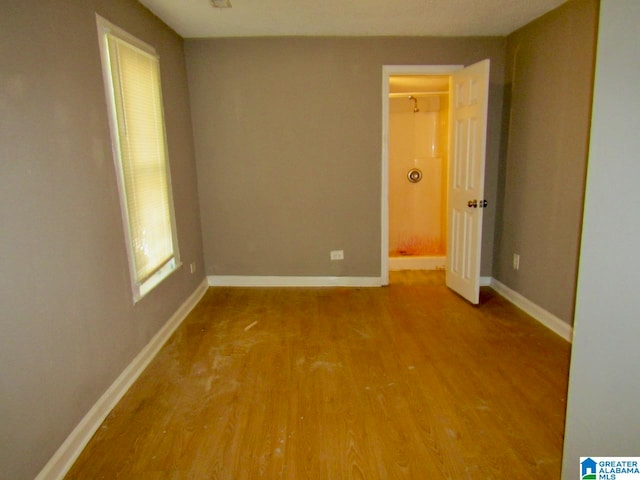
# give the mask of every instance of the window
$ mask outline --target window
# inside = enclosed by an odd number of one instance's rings
[[[180,266],[174,217],[169,167],[166,144],[160,80],[159,59],[154,49],[98,16],[97,20],[106,93],[109,109],[111,133],[129,261],[129,265],[134,302],[139,300],[172,272]]]

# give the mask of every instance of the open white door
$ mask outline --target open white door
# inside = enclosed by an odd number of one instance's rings
[[[450,157],[448,173],[448,233],[446,285],[473,304],[479,304],[480,268],[483,210],[486,205],[484,198],[484,180],[488,95],[490,60],[484,60],[452,74],[450,78]]]

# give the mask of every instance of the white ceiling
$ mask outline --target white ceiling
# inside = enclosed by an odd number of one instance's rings
[[[300,36],[504,36],[561,4],[567,0],[231,0],[232,8],[221,9],[213,8],[210,0],[138,0],[184,37]]]

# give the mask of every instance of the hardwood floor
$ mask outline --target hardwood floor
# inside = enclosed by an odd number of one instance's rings
[[[392,272],[391,285],[385,288],[267,289],[211,288],[110,415],[65,478],[70,479],[421,479],[560,479],[560,471],[570,345],[487,288],[481,292],[481,306],[475,308],[444,287],[442,272]]]

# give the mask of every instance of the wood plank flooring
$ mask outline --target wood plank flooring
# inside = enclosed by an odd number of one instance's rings
[[[70,479],[470,479],[560,479],[560,471],[570,345],[489,289],[482,290],[480,307],[473,307],[443,286],[443,272],[392,272],[389,288],[326,288],[282,289],[210,288],[206,295],[108,417],[65,478]]]

